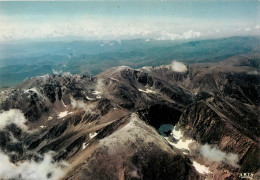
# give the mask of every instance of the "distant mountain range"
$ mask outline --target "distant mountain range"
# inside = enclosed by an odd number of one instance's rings
[[[218,62],[229,57],[236,55],[249,55],[258,59],[260,51],[260,37],[231,37],[222,39],[191,41],[193,42],[179,41],[160,41],[145,39],[114,41],[84,41],[62,42],[28,42],[6,43],[1,44],[0,53],[0,87],[14,86],[27,78],[47,74],[68,72],[75,74],[95,75],[114,66],[125,65],[134,68],[139,68],[145,66],[157,66],[170,64],[174,60],[185,62],[186,64],[208,62]]]

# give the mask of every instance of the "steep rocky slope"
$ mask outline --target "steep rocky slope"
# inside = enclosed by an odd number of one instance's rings
[[[259,169],[259,147],[260,125],[259,121],[260,107],[260,73],[255,65],[256,59],[244,56],[239,56],[228,59],[217,64],[195,64],[188,66],[184,72],[177,72],[173,66],[145,67],[136,70],[128,67],[115,67],[94,77],[67,74],[59,75],[47,75],[28,79],[15,88],[0,91],[0,136],[1,158],[6,160],[10,168],[22,173],[17,173],[10,177],[14,179],[26,179],[23,171],[33,175],[32,164],[40,166],[46,164],[53,168],[42,171],[44,175],[42,179],[174,179],[239,179],[240,173],[247,172],[255,174]],[[159,128],[165,124],[169,124],[175,127],[167,131],[168,137],[163,137],[159,132]],[[0,170],[0,178],[8,177],[6,171]],[[47,161],[45,156],[50,155],[51,160]],[[222,159],[216,159],[215,156],[222,156]]]

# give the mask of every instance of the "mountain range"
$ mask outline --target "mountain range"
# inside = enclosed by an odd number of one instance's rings
[[[259,148],[260,126],[259,118],[260,110],[260,82],[259,57],[257,53],[259,46],[247,50],[250,54],[234,55],[242,49],[236,49],[236,45],[228,46],[223,38],[223,50],[214,52],[201,50],[202,46],[210,45],[211,41],[182,43],[166,49],[161,53],[165,55],[160,65],[144,66],[148,60],[143,63],[139,61],[137,68],[122,66],[113,67],[93,76],[73,74],[50,74],[28,78],[14,87],[0,90],[0,158],[6,165],[0,165],[0,179],[85,179],[93,180],[102,179],[196,179],[238,179],[243,178],[242,173],[247,173],[255,179],[259,179]],[[187,54],[183,62],[174,61],[171,65],[165,65],[177,51],[173,51],[179,46],[186,46]],[[201,54],[196,59],[192,59],[196,49],[200,49]],[[227,47],[234,50],[231,54],[223,53],[229,51]],[[117,53],[122,58],[125,53]],[[135,50],[134,57],[139,57]],[[238,42],[244,42],[242,37]],[[250,43],[242,45],[249,47]],[[150,49],[147,54],[154,51]]]
[[[260,41],[259,37],[237,37],[231,37],[219,39],[190,41],[161,41],[149,39],[124,40],[120,41],[75,41],[69,42],[63,41],[53,42],[51,41],[47,42],[35,41],[26,42],[22,41],[16,42],[2,43],[0,50],[0,88],[15,86],[24,80],[31,77],[54,73],[57,74],[69,73],[74,74],[84,74],[90,76],[94,76],[110,68],[117,66],[127,66],[136,69],[146,66],[158,66],[170,64],[174,60],[183,62],[187,64],[200,63],[218,62],[230,57],[237,55],[249,55],[259,59],[260,49]]]

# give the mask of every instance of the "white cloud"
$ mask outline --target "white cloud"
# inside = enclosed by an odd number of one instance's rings
[[[175,126],[172,131],[171,136],[178,142],[171,142],[167,136],[166,140],[177,149],[186,150],[186,153],[184,150],[183,154],[189,154],[197,156],[198,152],[205,158],[211,161],[217,162],[221,162],[221,161],[231,165],[235,167],[239,167],[238,163],[239,159],[237,154],[231,153],[227,153],[223,151],[218,148],[208,144],[202,145],[198,142],[192,139],[184,137],[184,133],[179,129]],[[192,164],[196,166],[198,171],[200,167],[201,168],[205,170],[206,167],[198,166],[198,164]],[[203,171],[200,172],[203,173]]]
[[[71,97],[70,100],[71,98],[71,104],[74,110],[75,109],[82,109],[86,111],[87,113],[91,113],[90,114],[95,112],[95,105],[93,104],[84,103],[82,100],[76,100]]]
[[[260,25],[256,25],[255,28],[256,29],[260,29]],[[260,0],[259,0],[259,1],[260,1]]]
[[[62,70],[58,70],[52,69],[53,74],[57,75],[62,74],[63,71]]]
[[[181,62],[173,61],[171,65],[171,69],[176,72],[186,72],[187,70],[187,66]]]
[[[248,27],[243,30],[247,32],[252,30],[251,29],[251,28]]]
[[[168,40],[176,40],[213,37],[219,36],[238,35],[242,33],[255,34],[260,34],[256,31],[255,24],[248,22],[230,23],[220,22],[200,21],[192,19],[178,18],[167,18],[161,19],[157,18],[153,19],[145,17],[141,17],[138,19],[131,17],[119,17],[121,18],[110,17],[86,16],[77,16],[77,19],[60,19],[52,18],[55,20],[48,20],[44,17],[39,16],[38,19],[44,19],[46,20],[31,21],[19,20],[19,17],[15,18],[12,18],[8,16],[0,15],[0,25],[1,29],[0,34],[0,41],[20,39],[28,39],[47,38],[52,39],[57,38],[72,37],[81,40],[112,40],[133,39],[140,38],[145,39]],[[234,34],[235,31],[238,34]]]
[[[12,110],[2,112],[1,114],[0,112],[0,130],[4,128],[6,126],[11,124],[15,124],[19,127],[24,130],[26,130],[28,129],[26,125],[25,124],[27,121],[25,117],[24,116],[24,115],[20,110],[16,109],[10,109]]]
[[[34,179],[43,180],[55,180],[60,178],[64,175],[66,171],[67,163],[63,162],[54,163],[52,157],[53,153],[51,152],[47,153],[43,156],[43,160],[39,162],[33,161],[28,160],[14,164],[9,161],[9,157],[7,155],[0,151],[0,179],[17,179],[36,180]],[[27,121],[23,114],[20,110],[16,109],[11,109],[11,110],[0,113],[0,130],[10,124],[15,124],[23,130],[29,130],[25,124]],[[10,138],[14,141],[18,141],[15,138]]]
[[[204,157],[212,160],[217,162],[221,162],[222,161],[227,163],[235,167],[239,167],[238,163],[239,159],[238,160],[238,155],[233,153],[226,153],[217,148],[207,144],[203,145],[199,148],[200,152]]]
[[[60,178],[65,175],[68,164],[63,161],[61,162],[53,162],[52,156],[52,152],[46,153],[43,157],[43,161],[39,162],[32,161],[28,161],[20,162],[16,164],[11,163],[9,160],[8,156],[1,152],[0,153],[0,179],[17,179],[36,180],[34,179],[41,180],[55,180]]]
[[[71,97],[70,100],[71,98],[71,104],[73,108],[74,109],[78,108],[81,109],[85,109],[87,106],[88,105],[81,100],[76,100]]]
[[[190,31],[187,31],[183,33],[173,33],[165,31],[162,31],[157,38],[154,39],[158,40],[177,40],[188,39],[192,39],[199,38],[203,36],[201,32],[195,32],[192,30],[188,30]]]
[[[102,92],[105,87],[105,86],[102,79],[98,79],[97,82],[95,89],[96,91],[94,92],[99,92],[96,94],[102,94]]]
[[[201,33],[199,32],[195,32],[191,30],[188,31],[183,33],[182,37],[185,39],[190,39],[197,38],[201,37]]]
[[[180,34],[176,34],[163,31],[156,39],[157,40],[175,40],[182,39],[182,36]]]

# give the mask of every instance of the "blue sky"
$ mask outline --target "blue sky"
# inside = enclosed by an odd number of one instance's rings
[[[212,0],[204,1],[198,0],[188,1],[164,1],[149,0],[145,1],[77,1],[71,2],[67,1],[31,2],[0,2],[0,41],[18,40],[27,39],[67,39],[76,40],[80,39],[93,40],[97,39],[102,40],[110,40],[133,39],[138,38],[164,40],[199,39],[224,37],[236,35],[260,35],[260,1],[247,0],[241,1],[232,0],[226,1],[216,1]]]

